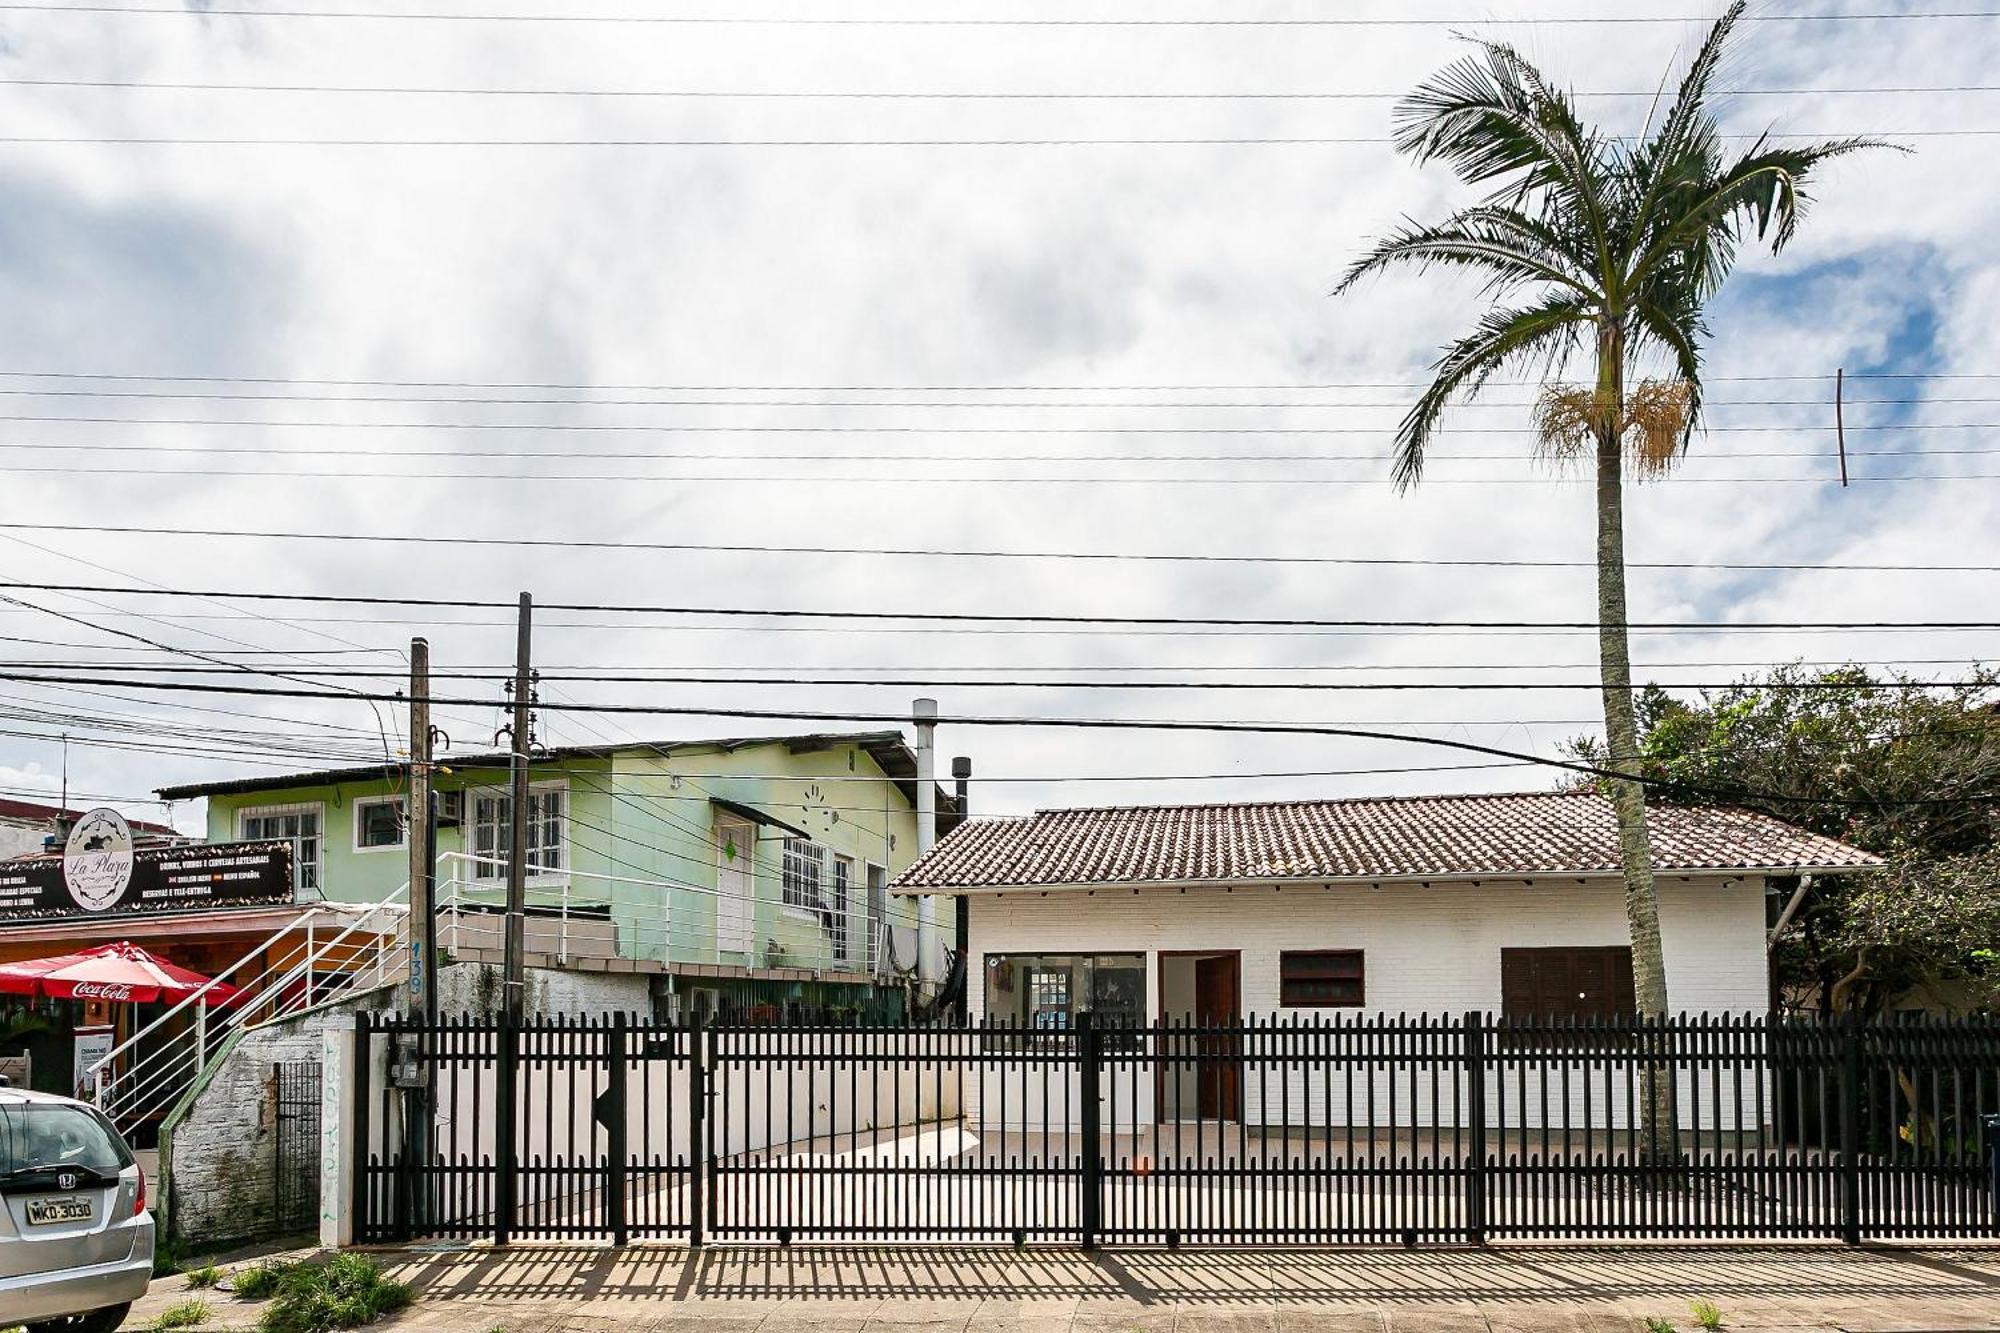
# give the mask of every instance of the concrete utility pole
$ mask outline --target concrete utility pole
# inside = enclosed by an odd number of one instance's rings
[[[510,735],[510,842],[507,865],[507,898],[503,972],[505,1011],[512,1020],[520,1022],[524,1011],[524,937],[529,805],[529,769],[531,737],[531,684],[530,675],[532,603],[530,594],[522,592],[519,599],[516,670],[513,685],[513,719]]]
[[[407,796],[403,814],[408,852],[409,951],[407,989],[410,1016],[435,1023],[437,1011],[436,984],[435,887],[432,729],[430,707],[430,659],[427,638],[414,637],[410,649],[411,668],[409,718],[410,758]]]
[[[938,706],[934,698],[917,698],[912,705],[916,736],[915,748],[917,799],[917,853],[919,858],[933,846],[936,832],[935,729]],[[932,895],[921,895],[918,900],[917,951],[918,979],[921,985],[934,986],[939,980],[937,958],[936,901]]]

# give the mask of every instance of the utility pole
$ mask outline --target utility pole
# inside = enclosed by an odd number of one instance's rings
[[[510,731],[510,757],[509,846],[507,868],[506,932],[503,959],[505,1013],[518,1024],[524,1013],[524,935],[527,864],[529,786],[529,760],[531,744],[531,688],[530,673],[532,605],[530,593],[522,592],[519,598],[516,669],[513,684],[513,719]]]
[[[938,707],[934,698],[917,698],[913,704],[913,719],[916,735],[917,836],[915,849],[920,858],[935,842],[936,828],[935,730]],[[923,895],[918,898],[917,947],[917,973],[920,987],[928,994],[939,980],[935,896]]]
[[[408,859],[409,952],[407,990],[410,1016],[434,1025],[437,1016],[436,967],[435,841],[432,732],[430,705],[430,659],[427,638],[414,637],[410,649],[411,668],[409,722],[410,754],[408,791],[404,811]]]

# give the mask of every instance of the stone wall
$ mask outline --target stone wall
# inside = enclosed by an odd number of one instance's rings
[[[160,1157],[170,1230],[185,1243],[199,1245],[270,1237],[276,1233],[277,1131],[276,1064],[320,1059],[324,1031],[349,1027],[353,1013],[389,1009],[399,995],[393,986],[239,1033],[212,1065],[192,1098],[169,1119]],[[647,977],[631,974],[603,974],[530,969],[526,975],[528,1015],[607,1016],[620,1012],[649,1016]],[[499,1011],[500,968],[463,962],[445,967],[439,977],[440,1013],[491,1017]]]

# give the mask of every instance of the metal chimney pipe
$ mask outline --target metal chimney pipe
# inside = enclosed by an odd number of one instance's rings
[[[969,783],[972,773],[972,760],[966,756],[958,756],[952,760],[952,775],[955,781],[955,802],[954,825],[961,823],[969,816]]]
[[[936,815],[935,730],[938,707],[936,700],[927,697],[913,700],[913,715],[916,737],[915,747],[917,798],[917,852],[920,857],[933,846],[936,838]],[[936,935],[936,904],[934,896],[925,895],[918,898],[917,951],[917,972],[920,983],[934,985],[939,979],[939,953]]]

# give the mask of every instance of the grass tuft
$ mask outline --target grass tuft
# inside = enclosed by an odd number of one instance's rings
[[[1671,1320],[1657,1316],[1650,1316],[1645,1319],[1645,1325],[1648,1333],[1678,1333]]]
[[[200,1290],[212,1288],[219,1282],[223,1275],[223,1271],[211,1262],[198,1267],[184,1268],[182,1272],[190,1289]]]
[[[1704,1299],[1697,1299],[1690,1302],[1690,1311],[1693,1319],[1701,1328],[1711,1333],[1721,1328],[1723,1321],[1720,1309],[1711,1301]]]
[[[192,1328],[208,1322],[212,1309],[207,1301],[192,1298],[178,1302],[158,1314],[150,1327],[153,1333],[165,1333],[169,1330]]]
[[[262,1333],[324,1333],[363,1326],[409,1305],[414,1297],[409,1285],[384,1278],[378,1265],[360,1254],[340,1254],[322,1263],[293,1263],[271,1282],[275,1297],[259,1318]]]

